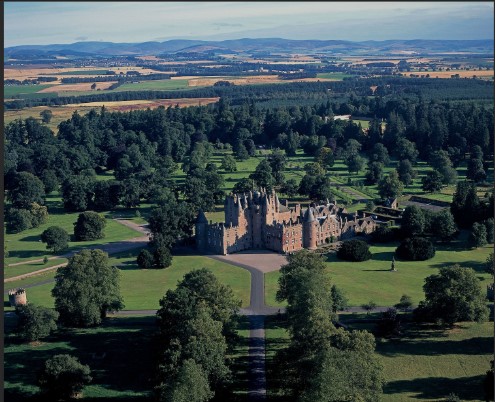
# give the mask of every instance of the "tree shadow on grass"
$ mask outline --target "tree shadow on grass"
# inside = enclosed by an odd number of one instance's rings
[[[9,251],[9,257],[12,257],[24,259],[28,259],[41,258],[47,254],[48,250],[44,251],[40,250],[11,250],[13,251]]]
[[[470,260],[472,261],[464,261],[460,263],[458,262],[446,262],[442,263],[432,264],[431,267],[437,268],[450,267],[456,264],[458,264],[463,267],[471,268],[478,273],[486,273],[485,270],[486,262],[474,261]]]
[[[483,400],[482,382],[484,377],[483,375],[469,377],[453,378],[437,377],[419,378],[411,380],[401,380],[388,382],[384,387],[384,394],[389,394],[399,395],[402,393],[414,393],[413,399],[434,399],[445,398],[451,393],[455,393],[462,400]]]
[[[372,260],[379,261],[386,261],[391,262],[395,254],[395,251],[390,251],[386,252],[377,252],[373,253],[372,258]]]
[[[39,235],[31,235],[33,236],[28,236],[18,239],[21,241],[31,242],[41,240],[41,236]]]
[[[137,270],[141,269],[139,267],[135,261],[127,261],[125,262],[124,262],[116,264],[115,265],[118,269],[123,271],[132,270]]]

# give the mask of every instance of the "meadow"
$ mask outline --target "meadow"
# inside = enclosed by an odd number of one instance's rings
[[[4,85],[4,99],[6,99],[14,97],[18,97],[19,95],[32,94],[44,89],[53,86],[50,84],[48,85]]]
[[[425,261],[404,261],[396,260],[396,272],[390,272],[391,262],[398,242],[380,245],[376,244],[370,247],[372,254],[372,259],[364,262],[350,262],[339,260],[333,251],[325,256],[325,262],[328,274],[332,282],[345,292],[349,300],[349,306],[359,306],[371,300],[379,306],[392,306],[397,303],[403,294],[409,295],[415,305],[425,298],[422,287],[427,276],[437,273],[439,268],[457,264],[474,269],[480,281],[480,285],[484,290],[491,281],[491,276],[484,271],[484,265],[487,258],[493,250],[493,244],[477,249],[470,249],[466,248],[464,239],[450,244],[436,244],[436,254],[432,259]],[[278,286],[279,271],[275,271],[265,274],[265,301],[268,306],[281,306],[285,304],[276,302],[275,297]]]
[[[83,391],[84,400],[101,402],[110,400],[119,402],[144,401],[152,401],[153,380],[155,373],[157,350],[155,316],[111,316],[98,328],[78,329],[61,329],[42,342],[21,343],[12,335],[6,337],[4,346],[5,368],[4,391],[6,400],[21,402],[32,400],[32,396],[38,392],[36,384],[37,374],[46,359],[57,354],[66,353],[76,356],[81,363],[89,365],[93,379],[90,385],[86,386]],[[241,318],[238,333],[241,340],[228,356],[232,363],[233,381],[228,388],[232,395],[229,399],[233,402],[243,402],[247,401],[248,333],[248,324],[246,318]],[[15,317],[8,317],[6,324],[9,333],[15,324]]]
[[[482,383],[490,361],[493,357],[493,322],[479,323],[464,322],[458,323],[454,328],[443,330],[439,328],[423,325],[415,325],[409,322],[407,317],[403,316],[405,321],[401,338],[390,339],[377,338],[376,353],[382,363],[386,382],[383,389],[384,393],[381,399],[384,402],[398,402],[414,400],[431,401],[444,400],[450,393],[454,393],[464,401],[484,401]],[[267,361],[267,379],[269,400],[273,402],[285,401],[280,392],[281,379],[277,374],[277,366],[274,360],[277,351],[288,346],[289,336],[286,330],[287,322],[282,318],[268,317],[265,323]],[[350,314],[340,319],[347,324],[350,330],[374,330],[379,314],[371,314],[365,317],[361,314]]]

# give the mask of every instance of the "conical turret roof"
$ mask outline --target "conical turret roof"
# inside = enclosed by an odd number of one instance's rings
[[[197,218],[196,223],[208,223],[208,221],[202,209],[200,209],[198,213],[198,214]]]
[[[312,207],[308,207],[308,208],[305,213],[304,217],[304,221],[307,222],[311,222],[315,221],[314,215],[312,209]]]

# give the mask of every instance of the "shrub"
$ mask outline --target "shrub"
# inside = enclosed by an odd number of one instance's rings
[[[395,308],[389,308],[388,310],[382,313],[380,319],[377,324],[377,331],[379,336],[386,337],[395,336],[399,336],[401,331],[401,324],[400,319]]]
[[[472,227],[472,230],[469,237],[469,242],[471,246],[476,248],[481,247],[487,244],[487,234],[486,227],[484,224],[475,222]]]
[[[337,253],[337,257],[344,260],[349,261],[365,261],[370,259],[372,255],[369,249],[369,245],[365,241],[359,240],[351,240],[343,242]]]
[[[82,365],[77,358],[67,354],[56,355],[45,361],[44,367],[39,376],[38,383],[42,393],[47,399],[43,400],[68,400],[73,399],[83,389],[84,385],[88,384],[92,379],[90,375],[90,368],[86,365]]]
[[[58,318],[58,313],[52,309],[34,305],[35,304],[27,304],[29,305],[18,306],[15,311],[18,316],[18,322],[16,331],[21,338],[26,341],[34,341],[47,336],[53,331],[57,329],[56,321]]]
[[[374,243],[386,243],[391,242],[397,240],[401,238],[400,233],[400,228],[392,228],[385,226],[379,226],[371,235],[371,241]]]
[[[140,268],[144,269],[148,269],[153,267],[154,263],[154,259],[153,254],[151,254],[148,250],[144,249],[142,250],[141,250],[137,258],[137,263]]]
[[[396,255],[400,258],[404,260],[417,261],[422,261],[427,260],[431,258],[435,255],[435,249],[432,243],[427,239],[418,237],[405,239],[396,250]]]
[[[41,238],[42,242],[47,243],[46,248],[52,250],[56,252],[62,251],[68,247],[69,237],[68,233],[62,228],[57,226],[51,226],[41,233]]]
[[[87,211],[80,214],[77,221],[74,225],[74,234],[76,241],[82,241],[95,240],[104,238],[104,229],[106,225],[106,221],[104,217],[95,212],[91,211]]]

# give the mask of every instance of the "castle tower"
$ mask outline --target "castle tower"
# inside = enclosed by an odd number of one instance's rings
[[[306,211],[304,215],[303,222],[303,247],[308,249],[313,250],[317,248],[317,228],[318,222],[315,218],[311,206],[309,206]]]
[[[196,246],[199,251],[204,252],[207,250],[208,226],[208,222],[202,210],[200,209],[196,220],[195,229]]]
[[[21,288],[17,288],[19,289],[12,289],[8,291],[9,301],[11,306],[14,307],[27,304],[27,298],[25,289]]]

